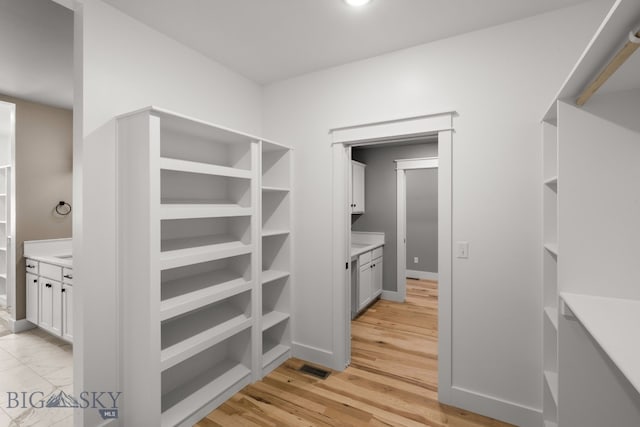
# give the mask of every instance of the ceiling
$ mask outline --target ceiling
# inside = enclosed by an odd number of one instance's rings
[[[71,108],[73,99],[73,12],[66,8],[48,0],[0,0],[0,78],[0,93],[28,100],[65,108]]]
[[[329,67],[492,26],[584,2],[580,0],[374,0],[367,7],[351,8],[340,0],[106,0],[109,4],[258,83],[265,84]]]

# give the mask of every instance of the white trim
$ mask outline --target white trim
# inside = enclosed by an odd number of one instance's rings
[[[437,281],[438,279],[438,273],[436,272],[431,272],[416,270],[408,270],[407,268],[406,273],[406,278],[415,278],[425,280],[430,280]]]
[[[514,402],[465,389],[454,385],[451,389],[451,401],[450,405],[506,422],[522,427],[538,427],[542,425],[543,421],[543,415],[541,410],[521,405]]]
[[[453,113],[449,112],[437,114],[366,124],[340,128],[335,128],[330,131],[333,144],[340,144],[351,145],[366,142],[378,142],[388,140],[394,141],[430,135],[443,130],[451,130]]]
[[[381,299],[390,301],[394,302],[398,302],[400,303],[404,302],[404,298],[397,292],[395,291],[389,291],[383,290],[381,295]]]
[[[418,134],[427,136],[437,134],[439,151],[438,190],[438,205],[439,301],[438,305],[439,319],[439,378],[438,397],[440,402],[447,404],[451,403],[452,370],[451,304],[452,232],[452,183],[451,174],[452,168],[453,112],[439,114],[332,130],[331,134],[333,146],[332,152],[333,162],[332,232],[333,252],[332,270],[333,320],[333,354],[323,354],[331,363],[326,365],[342,370],[348,364],[350,357],[350,277],[350,212],[348,198],[349,174],[346,169],[346,164],[350,165],[350,147],[361,143],[365,140],[375,142],[401,141]],[[386,299],[396,298],[393,292],[383,292],[382,297]],[[321,355],[313,354],[316,361]]]
[[[396,194],[396,234],[397,238],[396,263],[396,289],[401,302],[406,301],[406,230],[407,226],[406,219],[406,170],[399,168],[396,171],[396,183],[397,187]]]
[[[62,6],[73,11],[75,7],[74,4],[74,0],[51,0],[56,3],[57,3]]]
[[[292,342],[292,353],[293,357],[307,361],[319,365],[331,368],[334,364],[335,354],[329,351],[306,345],[296,342]]]
[[[396,170],[402,170],[425,169],[438,168],[438,157],[431,157],[429,158],[424,158],[406,159],[394,160],[396,163]]]
[[[31,329],[36,328],[36,325],[25,319],[16,320],[12,319],[9,319],[9,329],[14,333],[18,333],[26,331]]]

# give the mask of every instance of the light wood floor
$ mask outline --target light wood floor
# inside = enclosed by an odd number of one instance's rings
[[[458,409],[439,404],[437,398],[437,283],[423,280],[407,280],[407,303],[401,304],[379,300],[352,323],[352,364],[343,373],[334,372],[324,381],[297,371],[303,362],[292,358],[259,382],[245,388],[197,424],[198,427],[221,426],[428,426],[479,427],[484,426],[501,427],[509,425]]]

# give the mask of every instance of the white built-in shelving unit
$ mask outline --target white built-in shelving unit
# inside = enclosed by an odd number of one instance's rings
[[[292,265],[291,234],[292,203],[291,186],[291,149],[280,145],[264,141],[261,146],[262,158],[261,168],[262,186],[261,198],[262,232],[261,240],[262,268],[261,292],[263,317],[261,338],[262,348],[261,371],[264,376],[291,356],[291,269]]]
[[[606,64],[640,27],[640,3],[636,0],[616,0],[544,117],[543,122],[543,341],[543,423],[545,427],[599,427],[610,425],[630,427],[640,425],[640,337],[637,331],[640,324],[640,270],[637,263],[640,258],[640,206],[637,202],[640,198],[640,126],[637,119],[640,106],[640,59],[636,52],[582,108],[575,105],[578,95],[599,73]]]
[[[544,123],[542,128],[543,172],[542,192],[543,196],[543,246],[542,250],[543,264],[543,318],[543,417],[547,426],[555,426],[557,421],[558,387],[558,296],[557,275],[559,254],[558,249],[558,148],[557,127],[550,123]]]
[[[148,108],[118,118],[118,164],[119,256],[118,263],[121,303],[123,416],[126,425],[192,425],[235,393],[290,357],[290,295],[292,283],[290,272],[290,183],[291,149],[271,142],[154,108]]]

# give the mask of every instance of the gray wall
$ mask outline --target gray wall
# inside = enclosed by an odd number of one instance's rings
[[[354,148],[352,152],[352,158],[367,165],[365,172],[365,215],[352,215],[352,231],[385,232],[383,280],[383,290],[397,291],[396,275],[397,270],[396,197],[396,174],[394,160],[401,159],[431,157],[437,157],[437,142],[389,147]]]
[[[407,270],[415,270],[419,271],[437,273],[438,269],[438,212],[437,195],[438,175],[437,168],[429,169],[406,170],[407,210],[407,239],[406,266]],[[414,257],[418,257],[418,263],[414,263]]]

